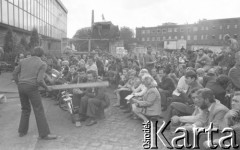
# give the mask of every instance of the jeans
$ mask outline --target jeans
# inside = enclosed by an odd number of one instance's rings
[[[45,116],[44,110],[39,92],[37,86],[35,86],[27,84],[20,84],[19,83],[18,88],[21,104],[21,110],[22,110],[20,122],[18,132],[21,133],[26,133],[28,132],[29,124],[29,119],[31,111],[31,104],[35,115],[39,136],[42,137],[46,136],[51,133]]]
[[[190,106],[180,102],[172,102],[169,106],[167,110],[166,118],[166,122],[170,121],[173,116],[176,115],[181,116],[185,115],[187,116],[192,115],[192,114],[194,111],[194,107]]]

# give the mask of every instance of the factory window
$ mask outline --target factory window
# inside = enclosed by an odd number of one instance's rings
[[[201,30],[204,30],[204,26],[203,27],[202,25]]]
[[[222,35],[220,33],[219,37],[220,41],[222,39]]]
[[[177,32],[177,28],[174,28],[174,32]]]
[[[2,22],[6,24],[8,24],[8,5],[7,1],[3,0],[2,3]],[[3,14],[4,14],[4,15],[3,16]]]
[[[215,35],[212,35],[212,39],[215,39]]]
[[[194,40],[197,40],[197,35],[194,35]]]
[[[184,32],[184,29],[182,28],[181,27],[180,32]]]
[[[171,40],[171,36],[170,35],[168,39]]]
[[[165,33],[166,33],[166,29],[162,29],[162,32]]]
[[[230,25],[227,25],[227,29],[230,29]]]
[[[176,35],[174,38],[174,39],[178,39]]]
[[[208,27],[206,25],[205,29],[208,30]]]
[[[19,27],[19,20],[18,22],[19,18],[18,13],[19,15],[18,11],[18,7],[15,6],[14,9],[14,18],[15,24],[13,24],[17,27]]]
[[[152,37],[152,41],[155,41],[155,37]]]
[[[168,28],[168,32],[172,32],[172,28]]]
[[[204,40],[204,35],[201,35],[201,40]]]
[[[198,27],[193,27],[193,31],[195,32],[198,31]]]
[[[181,36],[181,39],[184,39],[184,36]]]
[[[187,37],[187,40],[191,40],[191,36],[189,34]]]
[[[18,0],[14,0],[14,5],[17,6],[18,6]]]
[[[234,25],[235,28],[239,27],[237,26],[239,25]]]
[[[157,41],[160,41],[160,37],[157,37]]]
[[[164,35],[163,38],[164,41],[166,39]]]
[[[147,41],[150,41],[150,39],[151,38],[147,37]]]
[[[13,5],[9,3],[8,10],[9,24],[10,25],[12,25],[13,27],[14,23],[14,18],[13,9]]]
[[[142,34],[145,34],[145,30],[142,30]]]
[[[150,34],[150,30],[147,30],[147,34]]]

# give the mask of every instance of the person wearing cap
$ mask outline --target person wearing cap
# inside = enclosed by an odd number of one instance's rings
[[[47,69],[47,64],[40,59],[44,55],[44,51],[41,47],[37,47],[33,49],[32,57],[27,58],[22,60],[13,72],[13,78],[16,83],[18,86],[19,95],[21,104],[21,108],[22,110],[20,122],[18,130],[19,134],[19,137],[22,137],[26,135],[28,131],[29,125],[29,121],[31,110],[31,104],[34,111],[35,116],[37,124],[39,136],[41,139],[48,140],[56,139],[58,137],[55,135],[50,134],[50,130],[46,119],[42,102],[41,97],[39,93],[38,87],[40,86],[45,88],[47,91],[51,91],[52,89],[47,86],[44,80],[44,75]]]

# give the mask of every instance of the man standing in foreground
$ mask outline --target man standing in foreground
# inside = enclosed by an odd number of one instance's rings
[[[19,137],[22,137],[26,135],[28,131],[29,125],[29,119],[31,111],[31,108],[30,103],[31,103],[35,116],[37,124],[40,139],[49,140],[56,139],[57,137],[56,135],[52,135],[50,134],[50,130],[46,119],[43,107],[40,94],[39,95],[38,87],[41,86],[45,88],[46,90],[50,91],[52,90],[48,87],[47,87],[44,81],[44,74],[47,68],[47,65],[41,59],[44,53],[43,49],[39,47],[37,47],[33,49],[32,57],[22,60],[16,68],[13,73],[13,79],[14,79],[18,86],[19,95],[21,103],[21,107],[22,111],[20,123],[18,131],[19,133]]]

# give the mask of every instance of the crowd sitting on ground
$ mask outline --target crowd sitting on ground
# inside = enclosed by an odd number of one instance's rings
[[[42,59],[48,64],[45,79],[47,84],[52,85],[68,83],[68,84],[90,82],[94,82],[102,80],[106,80],[111,83],[111,87],[115,88],[114,93],[117,99],[117,103],[112,107],[119,107],[125,113],[130,113],[132,119],[140,119],[147,121],[153,118],[162,118],[167,122],[172,120],[172,124],[166,129],[170,130],[175,127],[182,126],[189,130],[193,127],[208,127],[211,123],[220,130],[226,127],[231,127],[235,129],[237,136],[237,141],[240,145],[240,52],[230,47],[230,51],[224,51],[218,54],[202,49],[195,51],[186,50],[175,52],[163,52],[152,55],[150,48],[144,58],[144,63],[137,61],[137,57],[129,58],[130,57],[117,58],[101,53],[96,53],[93,55],[72,55],[66,58],[59,59],[52,57]],[[109,100],[104,88],[90,88],[86,89],[73,89],[73,104],[78,109],[76,120],[83,121],[88,120],[87,126],[96,124],[98,119],[104,114],[104,109],[109,106]],[[55,91],[46,94],[56,99],[58,92]],[[206,149],[209,144],[205,144],[206,137],[202,136],[202,144]],[[218,139],[216,136],[215,143]]]

